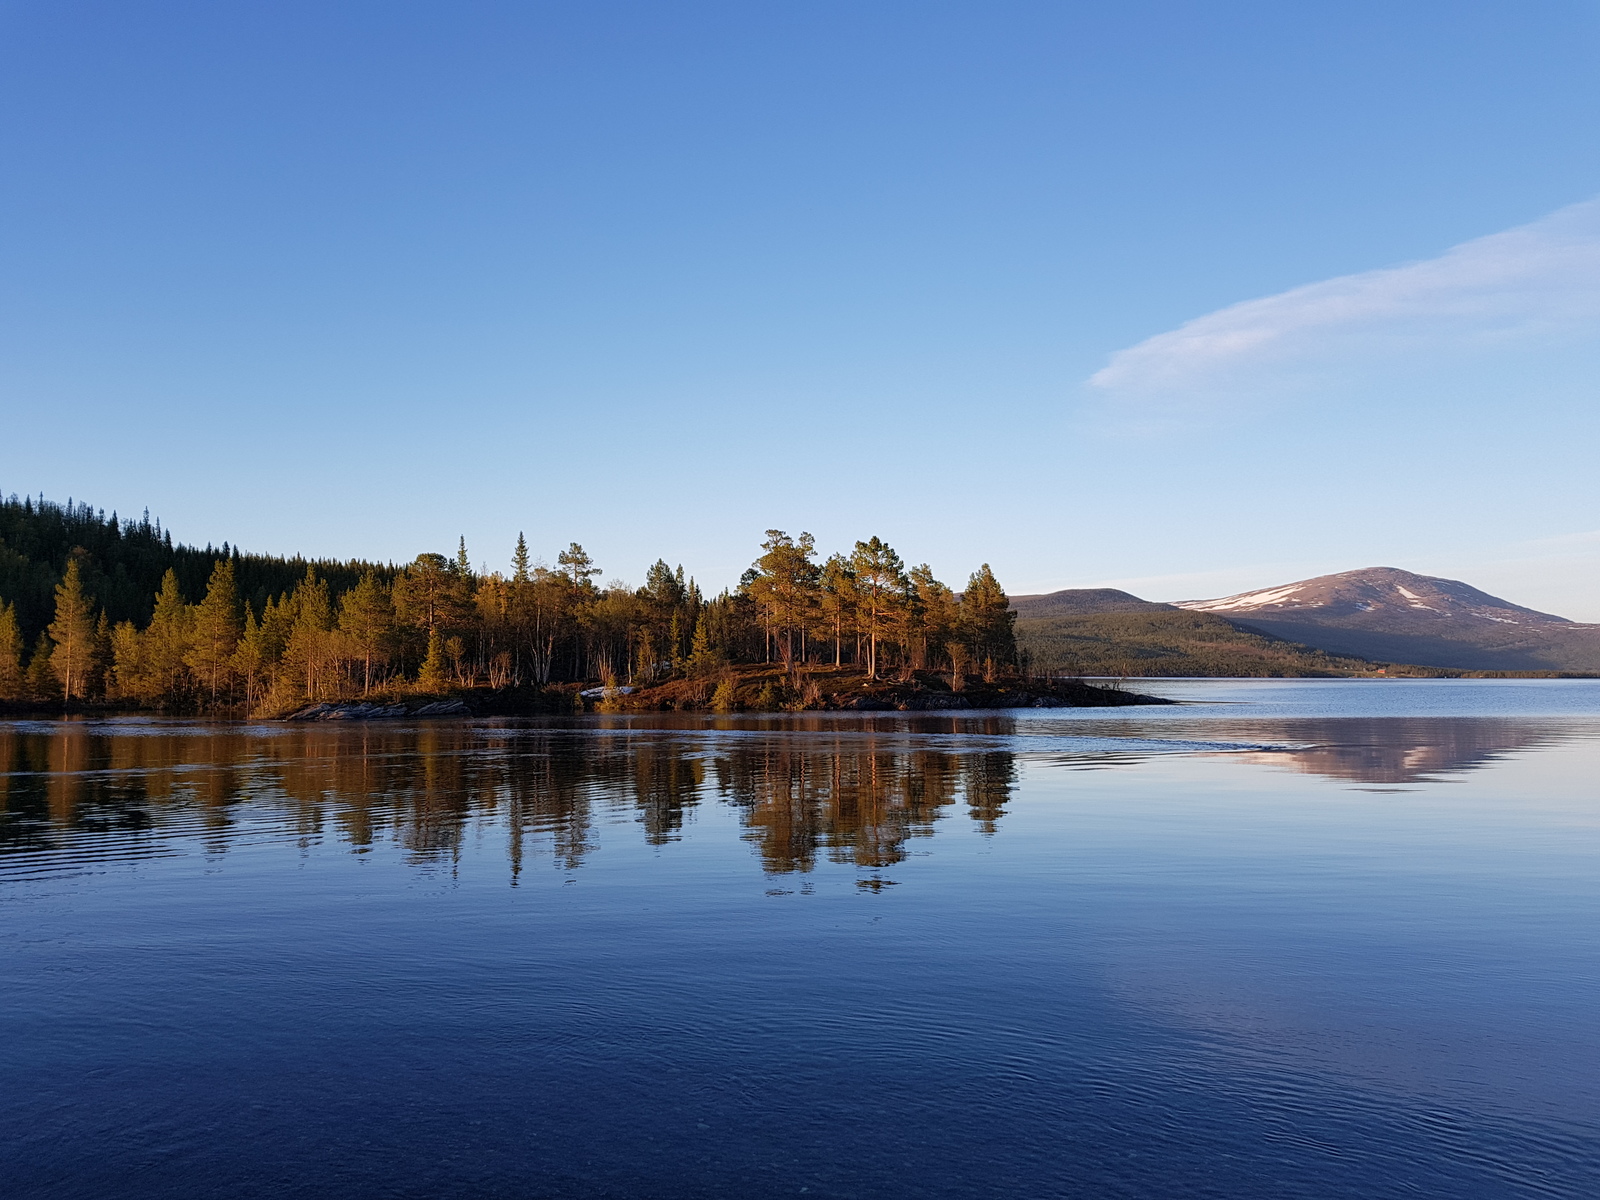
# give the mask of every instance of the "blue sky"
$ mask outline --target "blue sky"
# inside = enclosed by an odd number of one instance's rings
[[[1600,302],[1600,9],[1591,3],[820,3],[51,3],[0,5],[0,488],[158,514],[184,541],[401,559],[466,538],[475,561],[502,566],[520,529],[545,558],[578,539],[611,575],[635,581],[662,554],[715,586],[734,581],[769,526],[814,532],[827,550],[876,533],[955,582],[987,560],[1013,592],[1113,583],[1161,600],[1212,595],[1379,563],[1463,578],[1522,603],[1600,621],[1595,325]]]

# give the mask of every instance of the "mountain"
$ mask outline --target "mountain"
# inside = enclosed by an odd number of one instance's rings
[[[1040,618],[1078,616],[1116,612],[1174,611],[1174,606],[1144,600],[1124,591],[1108,588],[1067,589],[1046,594],[1011,596],[1011,607],[1019,614],[1019,618]]]
[[[1420,575],[1390,567],[1376,567],[1319,577],[1219,599],[1177,602],[1179,609],[1222,617],[1237,625],[1338,655],[1434,667],[1473,670],[1600,672],[1600,625],[1586,625],[1511,603],[1459,581]]]
[[[1041,616],[1019,615],[1015,628],[1017,640],[1033,668],[1043,672],[1090,676],[1269,677],[1376,675],[1379,665],[1359,659],[1332,655],[1290,642],[1217,616],[1141,601],[1143,608]]]

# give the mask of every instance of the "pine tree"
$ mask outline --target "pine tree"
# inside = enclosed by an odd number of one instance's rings
[[[169,568],[164,574],[161,588],[156,597],[155,610],[144,636],[144,667],[149,672],[159,698],[167,702],[176,701],[185,691],[186,659],[189,648],[194,611],[181,594],[175,572]]]
[[[0,603],[0,700],[15,700],[21,698],[25,686],[24,667],[24,643],[21,635],[14,603]]]
[[[781,530],[769,529],[762,547],[764,552],[754,565],[747,592],[756,605],[766,626],[769,650],[775,642],[782,662],[791,663],[795,656],[795,635],[801,638],[800,654],[803,660],[805,632],[817,607],[819,571],[813,561],[815,546],[813,535],[803,532],[797,540]]]
[[[588,592],[592,587],[591,579],[600,573],[600,569],[580,544],[573,542],[568,549],[559,553],[556,561],[577,589]]]
[[[281,660],[281,678],[283,683],[296,689],[302,696],[314,699],[320,695],[332,655],[329,634],[335,626],[327,582],[316,577],[314,568],[308,567],[306,576],[297,587],[290,601],[296,615]]]
[[[1007,595],[994,576],[988,564],[983,564],[978,572],[972,573],[960,604],[960,618],[966,641],[976,658],[984,663],[986,680],[992,683],[997,665],[1012,665],[1016,658],[1014,627],[1016,615],[1011,609]]]
[[[835,644],[834,666],[842,666],[842,645],[844,633],[851,628],[855,617],[856,599],[856,579],[849,562],[842,555],[834,554],[822,565],[820,572],[818,606],[827,627],[832,631]]]
[[[253,609],[247,604],[244,608],[243,630],[235,650],[233,668],[244,681],[246,703],[253,706],[264,690],[263,684],[270,674],[274,659],[269,653],[265,625],[257,622]]]
[[[922,564],[911,571],[909,576],[915,601],[916,626],[912,631],[915,642],[913,650],[915,665],[920,667],[929,665],[929,651],[943,649],[954,634],[959,621],[958,604],[951,589],[935,578],[929,565]]]
[[[467,580],[450,560],[437,553],[423,553],[394,580],[393,599],[399,621],[421,633],[431,633],[448,629],[467,620],[469,608],[466,593]]]
[[[868,541],[856,543],[850,566],[856,582],[858,617],[868,640],[868,673],[870,678],[877,678],[879,641],[894,619],[903,601],[907,585],[903,562],[898,553],[875,536]]]
[[[111,687],[107,689],[123,700],[147,700],[159,696],[159,685],[152,677],[146,661],[147,636],[139,632],[131,621],[121,621],[111,630]]]
[[[71,558],[62,581],[55,589],[55,618],[47,630],[55,648],[51,657],[51,667],[62,686],[64,700],[69,702],[76,696],[80,697],[86,692],[86,684],[94,659],[94,625],[90,598],[83,592],[78,560]]]
[[[370,569],[361,578],[356,587],[341,597],[339,628],[350,640],[352,647],[363,662],[363,695],[370,695],[373,663],[384,661],[394,632],[395,618],[393,605],[388,591]]]
[[[217,560],[213,568],[205,598],[194,610],[191,644],[184,661],[209,690],[212,702],[216,701],[219,693],[231,680],[232,662],[240,635],[239,605],[232,559]]]

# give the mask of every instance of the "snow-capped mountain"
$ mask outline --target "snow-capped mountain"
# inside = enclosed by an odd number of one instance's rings
[[[1459,581],[1421,575],[1393,568],[1377,567],[1329,575],[1217,599],[1177,602],[1177,607],[1214,614],[1240,624],[1332,652],[1390,661],[1470,669],[1600,671],[1600,626],[1584,625],[1511,603]]]
[[[1363,626],[1383,625],[1432,630],[1439,621],[1473,619],[1511,625],[1573,625],[1567,619],[1516,605],[1458,581],[1420,575],[1394,568],[1378,567],[1340,573],[1218,599],[1176,602],[1177,607],[1242,618],[1272,615],[1310,616],[1314,612],[1318,620],[1357,618]]]

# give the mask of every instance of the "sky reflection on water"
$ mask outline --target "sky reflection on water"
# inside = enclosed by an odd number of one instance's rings
[[[1600,1193],[1600,802],[1600,688],[1353,691],[1299,684],[1177,688],[1230,702],[1121,713],[608,718],[564,722],[290,727],[91,722],[0,724],[0,1132],[12,1163],[10,1195],[247,1195],[1397,1196],[1580,1196]]]

